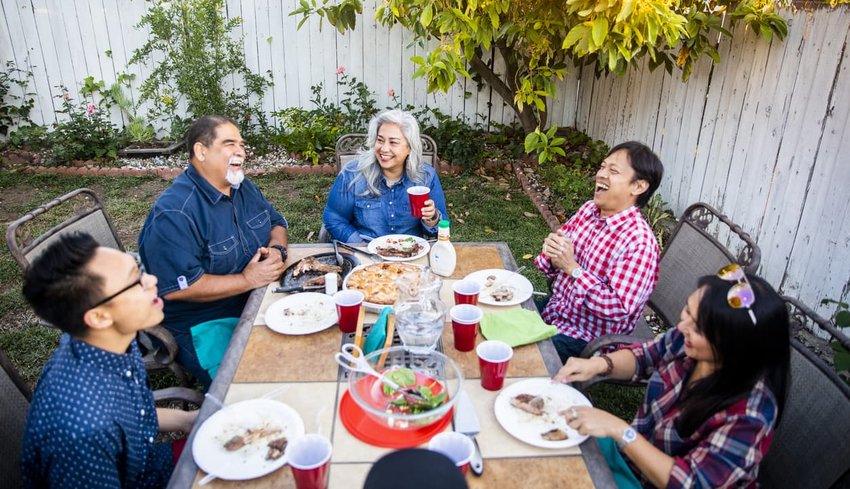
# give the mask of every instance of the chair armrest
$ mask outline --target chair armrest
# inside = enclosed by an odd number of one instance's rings
[[[155,402],[164,401],[177,401],[190,402],[200,407],[203,402],[204,398],[203,394],[196,390],[182,387],[171,387],[157,390],[153,392]]]
[[[586,345],[580,354],[581,358],[590,358],[596,353],[605,348],[616,345],[639,343],[646,341],[646,338],[642,338],[636,335],[629,334],[625,335],[614,334],[612,335],[607,335],[594,339]]]
[[[159,364],[166,366],[174,362],[178,351],[178,346],[175,339],[168,330],[159,325],[140,331],[140,335],[148,335],[156,339],[164,347],[155,349],[154,358]]]

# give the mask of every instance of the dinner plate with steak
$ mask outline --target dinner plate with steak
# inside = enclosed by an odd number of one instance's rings
[[[409,273],[420,275],[424,267],[414,264],[395,262],[382,262],[358,266],[348,275],[343,283],[343,288],[358,290],[364,293],[364,303],[369,310],[380,311],[385,305],[393,305],[398,297],[398,290],[395,280],[404,274]]]
[[[192,444],[192,454],[197,466],[207,473],[225,480],[245,480],[257,478],[275,471],[286,464],[286,447],[290,441],[304,434],[305,430],[303,421],[298,413],[288,405],[278,401],[269,399],[252,399],[228,405],[210,416],[198,429]]]
[[[369,242],[368,249],[371,253],[376,253],[388,261],[408,261],[415,260],[426,255],[430,251],[430,246],[426,240],[420,237],[410,235],[398,234],[380,236]]]
[[[524,442],[537,447],[558,449],[577,446],[587,438],[568,426],[564,412],[568,412],[571,406],[591,406],[590,401],[576,389],[564,384],[554,383],[548,378],[533,378],[516,382],[505,387],[495,399],[494,410],[498,423],[511,435]]]
[[[298,286],[325,286],[325,273],[332,272],[339,274],[337,283],[341,283],[343,278],[359,265],[359,259],[352,254],[340,253],[343,259],[343,266],[337,265],[335,254],[330,252],[305,257],[290,265],[284,272],[280,280],[281,287]]]

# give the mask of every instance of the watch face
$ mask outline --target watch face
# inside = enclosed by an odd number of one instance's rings
[[[637,439],[637,434],[635,430],[630,427],[625,430],[624,431],[622,436],[623,442],[628,443],[626,444],[633,442]]]

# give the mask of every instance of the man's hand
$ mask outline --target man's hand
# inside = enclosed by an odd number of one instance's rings
[[[250,285],[252,289],[264,286],[279,279],[284,270],[284,264],[281,255],[277,250],[261,247],[242,271],[242,275]]]
[[[429,199],[424,202],[424,207],[421,208],[422,218],[428,226],[433,226],[437,224],[438,220],[438,214],[433,200]]]
[[[551,261],[552,265],[568,273],[574,268],[578,266],[574,258],[574,249],[572,241],[567,237],[561,229],[549,234],[545,239],[543,246],[542,253]]]

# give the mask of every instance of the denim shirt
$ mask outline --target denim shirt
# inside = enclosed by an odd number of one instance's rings
[[[330,191],[327,204],[323,214],[323,222],[333,238],[346,242],[363,242],[361,235],[373,238],[389,234],[406,234],[420,236],[434,236],[437,232],[437,226],[426,226],[421,219],[412,216],[407,189],[421,184],[430,188],[430,196],[443,219],[447,217],[445,197],[437,173],[431,165],[423,164],[424,182],[415,182],[409,179],[405,172],[399,182],[391,187],[387,186],[386,178],[382,176],[379,188],[381,195],[364,194],[367,188],[365,179],[358,177],[357,160],[347,163],[344,169],[337,177]],[[350,183],[356,179],[354,186]]]
[[[156,442],[158,419],[144,364],[135,340],[125,354],[111,353],[64,334],[60,339],[58,347],[47,363],[38,382],[27,418],[21,453],[21,465],[24,487],[90,488],[109,487],[157,488],[165,486],[173,469],[171,444]]]
[[[220,275],[240,273],[260,247],[267,246],[271,230],[275,226],[289,227],[287,221],[264,197],[256,185],[246,179],[238,188],[232,187],[230,196],[224,195],[204,178],[190,165],[156,201],[139,236],[139,253],[148,271],[158,277],[159,294],[163,296],[191,285],[205,273]],[[200,302],[165,300],[163,325],[172,330],[188,331],[190,327],[212,319],[239,317],[249,294],[245,293],[211,302]]]

